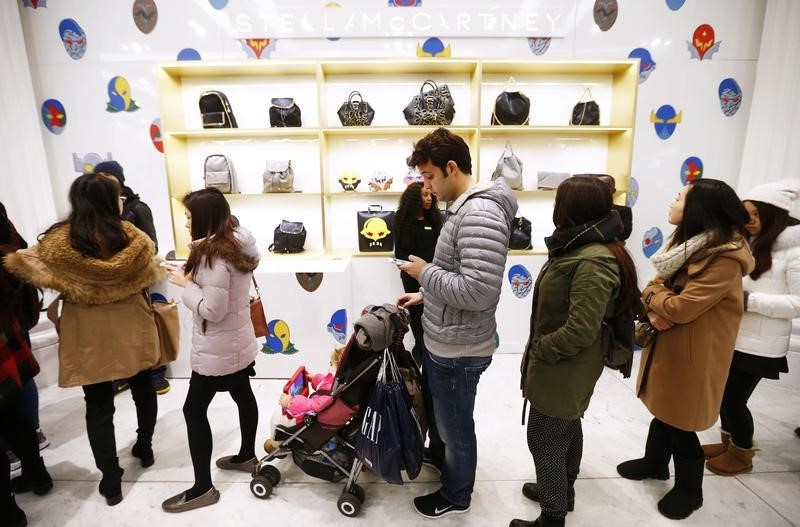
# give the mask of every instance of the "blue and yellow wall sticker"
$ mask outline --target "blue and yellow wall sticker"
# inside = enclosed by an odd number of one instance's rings
[[[449,43],[446,47],[444,44],[438,37],[431,37],[424,41],[424,43],[417,45],[416,53],[418,57],[451,57],[451,47]]]
[[[196,49],[192,48],[184,48],[179,51],[177,55],[176,60],[181,61],[202,60],[200,53]]]
[[[642,249],[644,254],[648,259],[660,249],[663,244],[663,235],[661,231],[658,227],[652,227],[645,232],[642,242]]]
[[[545,54],[548,50],[550,46],[551,42],[551,37],[531,37],[527,39],[529,47],[533,54],[537,56],[541,56]]]
[[[670,105],[662,105],[656,112],[651,111],[650,122],[654,124],[654,128],[656,133],[660,139],[665,140],[670,138],[676,130],[676,126],[681,122],[682,116],[682,112],[678,112]]]
[[[347,315],[346,310],[342,308],[336,311],[331,315],[330,320],[326,327],[327,330],[339,344],[343,345],[346,343],[347,323]]]
[[[715,41],[715,32],[712,26],[708,24],[702,24],[695,29],[691,42],[687,42],[690,54],[690,58],[700,60],[711,60],[712,56],[720,49],[721,41]]]
[[[725,116],[730,117],[737,113],[741,105],[743,96],[741,88],[735,79],[731,78],[726,78],[721,81],[718,89],[718,93],[721,110]]]
[[[596,25],[604,32],[609,30],[614,24],[618,15],[618,4],[617,0],[595,0],[593,8],[593,14]]]
[[[529,294],[533,286],[533,278],[531,274],[525,266],[518,264],[511,267],[508,272],[508,280],[512,289],[512,291],[517,298],[524,298]]]
[[[650,75],[656,68],[656,63],[653,59],[650,52],[645,48],[635,48],[629,53],[628,58],[637,58],[640,60],[639,69],[639,84],[641,84],[647,80]]]
[[[59,24],[58,32],[67,53],[73,60],[79,60],[85,53],[87,45],[87,39],[85,31],[81,27],[74,19],[69,18],[61,20]]]
[[[636,203],[638,199],[639,195],[639,186],[638,182],[636,178],[631,177],[629,183],[626,195],[626,206],[633,207]]]
[[[73,161],[73,167],[75,171],[80,174],[89,173],[93,172],[94,166],[101,162],[114,160],[111,152],[107,152],[106,158],[104,158],[99,154],[94,152],[90,152],[82,156],[74,152],[72,153]]]
[[[132,14],[135,25],[143,34],[149,34],[155,28],[158,18],[158,10],[154,0],[135,0],[132,7]]]
[[[321,284],[323,277],[323,273],[317,273],[299,272],[295,274],[296,278],[299,284],[305,291],[309,292],[313,292],[317,290]]]
[[[268,322],[268,333],[266,337],[266,341],[262,347],[261,352],[267,354],[279,354],[292,355],[299,351],[290,340],[290,329],[288,325],[285,321],[278,319]]]
[[[675,11],[679,10],[682,7],[686,0],[666,0],[666,3],[670,10]]]
[[[41,110],[41,114],[44,125],[53,134],[58,135],[62,133],[66,124],[67,118],[66,111],[62,103],[56,99],[47,99],[42,103]]]
[[[149,130],[150,137],[153,144],[157,151],[163,154],[163,144],[161,128],[161,122],[160,118],[156,118],[150,125]]]
[[[113,113],[122,112],[132,112],[139,109],[132,97],[130,85],[125,77],[121,76],[115,76],[109,81],[107,90],[108,92],[109,100],[107,103],[106,111]]]
[[[248,59],[267,59],[275,49],[277,41],[276,39],[263,38],[246,38],[242,39],[236,39],[242,47]]]
[[[682,163],[680,171],[680,179],[682,184],[685,185],[690,183],[698,179],[702,178],[703,172],[703,161],[698,157],[693,156],[689,157]]]

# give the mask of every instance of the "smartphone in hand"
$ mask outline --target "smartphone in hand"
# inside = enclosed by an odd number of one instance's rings
[[[401,265],[413,263],[411,261],[395,258],[389,258],[389,260],[397,265]]]

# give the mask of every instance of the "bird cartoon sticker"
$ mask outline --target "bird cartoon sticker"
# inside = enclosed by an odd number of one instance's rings
[[[317,290],[321,284],[323,277],[323,273],[297,272],[299,273],[295,273],[296,278],[299,284],[305,291],[309,292],[313,292]]]
[[[156,118],[150,125],[149,130],[150,137],[156,150],[163,154],[163,145],[161,129],[161,122],[160,118]]]
[[[109,113],[126,112],[132,112],[139,109],[132,97],[130,85],[125,77],[121,76],[115,76],[109,81],[107,90],[109,98],[106,109]]]
[[[47,99],[42,103],[41,110],[41,114],[44,125],[53,134],[58,135],[62,133],[66,124],[67,117],[65,108],[59,100],[55,99]]]
[[[277,41],[276,39],[263,38],[246,38],[242,39],[236,39],[242,47],[248,59],[267,59],[275,49]]]
[[[644,83],[656,68],[656,63],[653,59],[650,52],[644,48],[635,48],[629,53],[628,58],[637,58],[640,60],[639,69],[639,84]]]
[[[176,60],[181,61],[202,60],[200,53],[196,49],[192,48],[182,48],[177,55]]]
[[[654,124],[655,131],[659,138],[663,140],[669,139],[675,131],[677,126],[681,121],[682,117],[682,112],[678,112],[670,105],[662,105],[656,112],[651,111],[650,122]]]
[[[594,20],[598,27],[604,32],[609,30],[614,24],[618,15],[618,4],[617,0],[595,0],[593,10]]]
[[[63,20],[59,23],[58,32],[67,53],[73,60],[79,60],[85,53],[87,45],[87,39],[85,31],[81,27],[74,19],[68,18]]]
[[[331,314],[330,321],[326,327],[327,330],[339,344],[343,345],[346,343],[347,323],[347,314],[345,309],[340,309]]]
[[[73,159],[73,164],[75,172],[81,174],[93,172],[94,166],[103,161],[112,161],[113,157],[111,152],[107,152],[105,159],[99,154],[94,152],[90,152],[82,156],[74,152],[72,153]]]
[[[151,33],[155,27],[158,19],[158,10],[154,0],[135,0],[132,7],[132,14],[135,25],[142,33],[147,34]]]
[[[700,60],[711,60],[712,56],[718,51],[722,42],[715,40],[715,32],[712,26],[708,24],[702,24],[694,30],[691,42],[687,42],[690,58]]]
[[[644,254],[648,259],[660,249],[663,244],[663,235],[661,231],[658,227],[652,227],[645,232],[642,242],[642,249]]]
[[[551,37],[529,37],[528,40],[528,44],[533,54],[537,56],[541,56],[545,54],[548,50],[550,46],[551,42]]]
[[[719,84],[718,92],[721,110],[725,116],[730,117],[737,113],[742,103],[742,90],[737,81],[732,78],[726,78]]]
[[[529,271],[522,265],[518,264],[511,267],[508,272],[508,279],[512,289],[512,291],[517,298],[523,298],[527,296],[532,289],[533,283],[533,279]]]
[[[687,158],[682,164],[680,172],[680,179],[682,184],[685,185],[695,181],[696,180],[702,178],[703,172],[703,161],[698,157],[693,156]]]
[[[262,347],[261,352],[267,354],[279,354],[292,355],[299,351],[290,340],[290,329],[288,325],[285,321],[278,319],[268,322],[268,333],[266,337],[266,341]]]
[[[636,203],[638,199],[639,195],[639,186],[638,182],[635,178],[631,177],[629,183],[626,198],[626,206],[633,207]]]
[[[431,37],[424,41],[424,43],[417,45],[416,53],[418,57],[451,57],[451,48],[450,43],[446,46],[438,37]]]

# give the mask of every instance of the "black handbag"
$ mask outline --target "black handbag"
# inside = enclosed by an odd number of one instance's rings
[[[203,128],[238,128],[237,123],[231,107],[227,98],[223,92],[215,90],[204,91],[200,96],[198,102],[201,115]]]
[[[370,125],[374,117],[375,112],[368,102],[364,101],[362,95],[357,91],[352,91],[349,95],[347,101],[343,103],[337,112],[337,114],[343,126],[366,126]],[[357,96],[358,100],[353,100]]]
[[[582,95],[580,100],[573,108],[570,123],[572,125],[599,125],[600,117],[599,106],[593,98],[590,90],[588,87]]]
[[[294,222],[282,220],[280,224],[275,228],[273,242],[268,249],[270,252],[283,253],[295,253],[303,251],[307,233],[302,222]]]
[[[357,220],[359,251],[364,252],[374,252],[393,251],[394,241],[393,225],[394,219],[394,211],[383,211],[382,205],[369,205],[367,211],[357,211]]]
[[[269,110],[269,119],[271,127],[300,127],[302,124],[301,115],[301,111],[295,102],[293,98],[272,98]]]
[[[412,125],[426,125],[431,126],[452,124],[455,112],[454,102],[447,85],[437,86],[433,80],[426,80],[421,87],[419,95],[415,95],[403,111],[406,121]],[[431,87],[429,91],[424,91],[426,86]]]
[[[492,125],[529,125],[530,100],[526,95],[517,90],[513,91],[503,91],[496,98],[491,120]],[[509,79],[510,84],[515,84],[513,77]]]
[[[509,241],[509,249],[520,250],[528,250],[532,248],[532,222],[524,217],[514,217],[511,234]]]

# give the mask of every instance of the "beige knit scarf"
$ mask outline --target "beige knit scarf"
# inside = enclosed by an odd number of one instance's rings
[[[649,259],[658,272],[659,276],[666,279],[670,278],[696,253],[707,246],[708,242],[708,236],[704,233],[700,233],[679,245],[666,250],[666,244]]]

